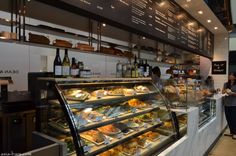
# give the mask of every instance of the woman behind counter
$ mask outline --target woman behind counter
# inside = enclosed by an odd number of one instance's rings
[[[158,87],[161,92],[163,89],[163,83],[161,79],[161,72],[159,67],[157,66],[155,66],[152,70],[152,77],[151,75],[153,83]]]
[[[236,140],[236,73],[230,73],[228,78],[228,82],[227,82],[224,84],[223,93],[225,93],[229,96],[225,96],[224,100],[225,110],[226,119],[230,130],[230,134],[227,135],[232,136],[232,138]]]

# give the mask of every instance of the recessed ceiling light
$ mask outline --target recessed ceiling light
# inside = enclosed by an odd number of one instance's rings
[[[165,1],[161,1],[163,2],[159,3],[160,8],[161,7],[165,5],[166,4]]]
[[[142,39],[145,40],[147,38],[143,36]]]
[[[209,23],[211,23],[211,20],[209,19],[206,21]]]
[[[187,8],[190,7],[186,4],[185,3],[183,7]]]
[[[105,27],[106,27],[106,23],[103,23],[102,26]]]
[[[214,27],[215,30],[219,29],[217,28],[219,27]]]
[[[198,14],[203,14],[203,12],[204,11],[200,10],[199,9]]]
[[[112,9],[116,9],[115,8],[112,4],[111,7]]]
[[[186,2],[191,2],[191,0],[186,0]]]
[[[202,32],[204,30],[200,28],[200,29],[197,30],[197,32]]]

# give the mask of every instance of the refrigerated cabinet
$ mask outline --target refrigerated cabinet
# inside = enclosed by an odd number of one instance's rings
[[[178,127],[176,125],[177,120],[170,110],[166,100],[149,78],[139,78],[135,79],[131,78],[121,79],[117,78],[103,79],[98,79],[92,78],[88,79],[52,78],[39,78],[37,82],[37,103],[36,126],[37,131],[66,143],[66,148],[63,148],[62,155],[67,155],[92,156],[97,155],[101,156],[108,155],[145,155],[158,154],[177,140]],[[160,108],[165,104],[165,109]]]

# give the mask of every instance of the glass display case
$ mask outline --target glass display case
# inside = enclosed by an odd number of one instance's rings
[[[178,121],[169,108],[165,99],[149,78],[126,79],[118,78],[103,79],[93,78],[88,79],[52,78],[39,78],[37,82],[37,106],[36,127],[37,131],[50,136],[65,143],[66,147],[62,155],[94,156],[97,155],[101,156],[110,155],[114,156],[131,155],[143,155],[145,156],[159,153],[177,140],[178,128]],[[163,109],[163,104],[166,107]]]
[[[167,99],[170,103],[171,106],[175,108],[186,108],[186,109],[190,106],[197,106],[200,104],[205,102],[207,98],[211,97],[214,95],[208,89],[203,86],[201,80],[192,79],[188,78],[187,80],[179,79],[180,78],[176,79],[170,79],[165,81],[164,86],[164,94]]]
[[[209,98],[205,100],[205,101],[201,103],[200,102],[198,106],[199,110],[199,127],[201,127],[207,123],[208,123],[208,121],[212,119],[212,118],[216,116],[216,101],[213,99]]]

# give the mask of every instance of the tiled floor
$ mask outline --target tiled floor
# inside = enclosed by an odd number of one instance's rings
[[[231,137],[227,136],[222,136],[212,150],[209,154],[209,156],[236,156],[236,140],[233,140]],[[229,131],[227,130],[226,129],[225,133],[229,134]]]

